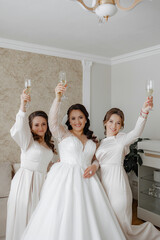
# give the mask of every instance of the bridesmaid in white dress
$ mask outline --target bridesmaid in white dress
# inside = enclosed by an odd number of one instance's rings
[[[11,186],[8,202],[7,217],[6,240],[20,240],[26,226],[39,200],[40,196],[40,192],[46,176],[47,168],[49,164],[53,158],[54,146],[53,142],[51,140],[51,133],[48,126],[48,118],[45,112],[39,111],[33,112],[29,117],[29,122],[26,113],[26,105],[27,101],[30,101],[30,96],[26,94],[26,90],[24,90],[21,96],[21,104],[20,109],[16,117],[16,121],[14,125],[10,131],[12,137],[21,148],[21,164],[20,168],[15,175],[12,181]]]
[[[98,149],[96,153],[96,156],[99,161],[101,174],[101,180],[104,188],[114,211],[125,235],[128,240],[160,240],[160,233],[151,223],[147,222],[138,226],[132,225],[132,195],[127,175],[124,169],[123,165],[124,157],[125,159],[126,148],[140,136],[144,128],[149,110],[153,105],[153,99],[149,98],[144,104],[137,122],[135,128],[130,132],[126,134],[124,133],[119,133],[119,131],[124,125],[124,116],[123,112],[119,109],[115,108],[110,109],[106,114],[104,120],[104,125],[106,134],[106,138],[102,140]]]
[[[120,240],[125,239],[117,220],[114,214],[101,184],[96,174],[95,173],[98,167],[95,162],[91,163],[96,149],[95,137],[93,137],[93,132],[89,130],[90,122],[88,118],[88,114],[84,106],[80,104],[76,104],[71,106],[68,111],[67,129],[58,122],[58,114],[60,105],[61,93],[63,93],[65,89],[60,83],[56,88],[56,98],[54,101],[50,111],[50,128],[52,133],[58,140],[58,145],[60,156],[60,162],[53,165],[43,186],[40,202],[35,210],[21,240]]]

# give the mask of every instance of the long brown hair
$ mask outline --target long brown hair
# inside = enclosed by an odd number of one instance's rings
[[[33,137],[34,140],[40,142],[42,138],[42,137],[32,132],[32,127],[33,119],[38,116],[38,117],[42,117],[46,120],[47,124],[47,130],[44,137],[44,140],[49,148],[53,151],[53,153],[57,154],[56,150],[54,146],[54,141],[50,138],[52,138],[52,135],[49,129],[48,122],[48,118],[47,114],[43,111],[36,111],[32,113],[31,113],[28,118],[29,120],[29,124]]]
[[[83,106],[85,105],[79,104],[75,104],[73,105],[68,109],[67,113],[68,119],[66,123],[66,124],[68,128],[68,130],[72,130],[72,126],[70,125],[69,118],[70,114],[72,110],[79,110],[84,114],[86,119],[86,123],[84,127],[83,132],[86,136],[87,138],[93,140],[96,144],[98,141],[96,136],[94,136],[93,131],[92,131],[89,129],[90,125],[89,115],[85,107]]]
[[[109,120],[111,116],[111,115],[115,114],[119,116],[121,119],[121,126],[124,127],[124,115],[123,111],[118,108],[111,108],[105,115],[103,122],[103,124],[106,124]],[[104,134],[106,135],[106,126],[104,126],[105,130]]]

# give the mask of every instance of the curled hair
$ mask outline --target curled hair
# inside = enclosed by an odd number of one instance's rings
[[[119,116],[121,119],[121,125],[123,129],[124,125],[124,115],[123,111],[118,108],[111,108],[106,114],[103,121],[103,124],[106,124],[109,120],[111,116],[111,115],[115,114]],[[104,134],[106,135],[106,126],[104,126],[105,130]]]
[[[86,119],[86,123],[83,130],[84,136],[85,134],[87,138],[92,140],[96,143],[98,142],[97,139],[97,137],[93,135],[93,131],[92,131],[89,129],[90,125],[89,115],[85,107],[81,104],[76,104],[72,105],[68,110],[67,113],[68,119],[65,124],[67,125],[68,129],[68,130],[72,130],[72,126],[70,125],[69,118],[70,114],[72,110],[79,110],[84,114]]]
[[[32,113],[31,113],[28,118],[29,120],[29,124],[33,138],[36,141],[41,142],[42,138],[42,137],[38,135],[33,132],[32,131],[32,127],[33,119],[36,117],[42,117],[46,120],[47,124],[47,130],[44,137],[44,140],[47,145],[53,152],[53,153],[57,154],[56,150],[54,146],[54,141],[50,138],[52,138],[52,135],[49,129],[48,122],[48,117],[46,113],[42,111],[36,111]]]

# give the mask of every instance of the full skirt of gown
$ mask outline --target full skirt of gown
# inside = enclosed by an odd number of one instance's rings
[[[97,240],[124,240],[125,238],[116,218],[110,205],[106,195],[100,182],[96,174],[88,179],[83,178],[84,170],[86,168],[87,158],[89,163],[93,156],[93,144],[91,140],[89,140],[83,152],[82,149],[82,145],[79,140],[74,137],[68,137],[59,144],[60,150],[60,156],[61,162],[54,164],[51,169],[43,186],[40,202],[34,212],[21,240]],[[74,150],[70,147],[74,145]]]
[[[6,240],[20,240],[21,237],[27,225],[29,220],[39,201],[40,197],[40,191],[44,182],[46,174],[43,174],[39,172],[34,172],[27,169],[20,168],[12,181],[7,207],[7,221],[6,236]]]
[[[107,194],[112,207],[116,215],[120,225],[127,239],[128,240],[160,240],[160,231],[157,230],[150,222],[146,222],[142,224],[138,225],[132,225],[132,194],[128,179],[128,177],[123,167],[123,166],[114,166],[109,165],[111,166],[101,168],[102,183]]]

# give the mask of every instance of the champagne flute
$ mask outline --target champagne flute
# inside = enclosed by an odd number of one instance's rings
[[[67,85],[66,73],[67,72],[61,71],[59,73],[59,82],[63,84],[62,85],[66,87]],[[63,93],[62,100],[67,99],[67,98]]]
[[[147,80],[146,85],[146,92],[148,97],[150,98],[152,96],[154,88],[154,84],[153,80]]]
[[[27,90],[26,89],[26,94],[29,94],[30,96],[31,88],[31,79],[26,79],[25,82],[25,87]],[[29,106],[29,102],[26,103],[26,108],[30,107]]]

